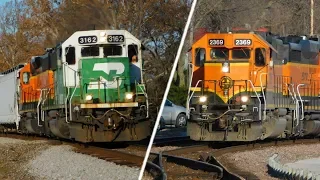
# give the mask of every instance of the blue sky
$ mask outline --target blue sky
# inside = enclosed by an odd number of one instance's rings
[[[6,3],[7,2],[12,1],[10,0],[0,0],[0,5],[2,5]]]

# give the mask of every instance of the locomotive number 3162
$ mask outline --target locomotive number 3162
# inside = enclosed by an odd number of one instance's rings
[[[95,36],[82,36],[78,38],[79,45],[80,44],[86,44],[97,43],[97,37]]]

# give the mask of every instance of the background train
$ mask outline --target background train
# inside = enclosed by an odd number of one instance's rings
[[[76,32],[63,42],[53,48],[47,49],[45,54],[41,56],[34,56],[27,64],[19,65],[0,74],[0,93],[2,97],[0,104],[0,124],[5,129],[16,129],[19,133],[34,134],[39,134],[48,136],[75,140],[81,142],[139,141],[149,136],[151,131],[148,106],[148,98],[142,75],[142,46],[140,41],[127,31],[123,30],[94,30],[90,31],[80,31]]]
[[[283,138],[307,136],[318,136],[320,132],[320,75],[319,54],[320,44],[318,38],[302,36],[289,36],[283,37],[274,35],[264,28],[254,32],[245,30],[223,33],[207,33],[192,45],[191,54],[192,54],[191,77],[187,106],[188,119],[187,128],[188,133],[193,140],[210,141],[253,141],[268,138]]]

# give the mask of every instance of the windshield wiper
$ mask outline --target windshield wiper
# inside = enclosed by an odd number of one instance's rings
[[[248,56],[242,47],[241,49],[246,56],[247,58]]]

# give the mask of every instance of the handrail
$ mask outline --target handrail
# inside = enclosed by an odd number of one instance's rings
[[[193,90],[189,98],[187,99],[188,105],[186,108],[187,110],[187,118],[189,118],[189,104],[193,95],[195,91],[196,90]],[[197,82],[195,87],[198,87],[198,85],[201,81],[202,83],[202,80],[198,80],[198,82]]]
[[[146,92],[140,87],[142,86],[139,86],[139,87],[144,94],[145,98],[146,96],[146,101],[147,113],[147,117],[146,118],[150,117],[149,116],[149,107],[148,96]],[[136,85],[136,87],[137,87],[137,86]]]
[[[256,98],[259,100],[259,120],[261,120],[261,105],[262,107],[261,102],[260,98]],[[257,92],[256,91],[253,84],[251,80],[246,80],[249,82],[250,82],[251,85],[253,90],[254,90],[255,93],[257,97],[259,97]]]
[[[42,127],[42,125],[40,125],[40,123],[41,115],[39,118],[40,111],[39,113],[40,109],[39,109],[42,99],[42,91],[45,89],[40,89],[40,95],[37,106],[37,111],[38,125],[40,127]]]
[[[70,87],[67,87],[67,95],[65,101],[65,112],[66,120],[65,118],[66,123],[70,123],[68,120],[67,112],[68,112],[67,108],[69,107],[67,105],[69,93],[70,91]]]
[[[289,86],[289,84],[287,84],[288,90],[291,97],[295,104],[295,98],[294,98]]]
[[[262,75],[267,75],[267,73],[261,73],[260,76],[260,84],[263,97],[264,101],[264,113],[263,122],[266,118],[266,99],[263,88],[262,83]]]
[[[188,96],[189,96],[191,88],[193,76],[193,71],[194,65],[191,63],[189,63],[187,64],[191,66],[191,77],[189,78],[190,80],[188,90]],[[186,108],[187,112],[186,112],[188,120],[189,118],[189,103],[190,103],[188,99],[186,103]]]
[[[66,67],[70,68],[72,71],[73,69],[69,67],[67,62],[64,62],[63,65],[64,69],[63,69],[65,76],[64,75],[65,79],[64,78],[65,82],[65,87],[67,87],[67,95],[66,94],[65,103],[65,117],[66,115],[65,120],[66,121],[64,122],[69,123],[67,114],[68,112],[67,108],[68,108],[67,104],[68,100],[68,98],[70,91],[70,87],[68,87],[67,86],[68,73],[66,71]]]
[[[303,120],[304,118],[304,109],[303,105],[304,107],[303,101],[300,94],[299,90],[300,86],[305,86],[305,84],[299,84],[297,87],[297,92],[300,100],[299,100],[301,103],[301,116],[300,120]]]
[[[193,94],[191,94],[189,99],[187,100],[190,101],[195,91],[194,89],[192,93]],[[197,87],[200,82],[202,82],[202,80],[198,80],[198,82],[197,82],[195,87]]]
[[[71,95],[69,102],[69,111],[70,121],[72,121],[72,100],[74,96],[75,92],[77,88],[77,74],[78,76],[77,71],[74,72],[75,84],[74,89]],[[99,90],[100,92],[100,89]],[[66,119],[67,121],[67,118]]]
[[[292,86],[293,94],[293,98],[295,99],[294,101],[296,106],[295,108],[294,119],[297,119],[295,127],[297,127],[299,124],[299,119],[298,121],[299,117],[299,104],[296,93],[294,88],[294,84],[289,84]]]
[[[69,111],[70,121],[72,121],[72,102],[71,104],[72,100],[72,99],[77,88],[77,86],[75,86],[70,98],[69,107]]]
[[[44,100],[43,100],[41,104],[42,108],[45,102],[48,98],[47,98],[50,92],[51,88],[47,89],[42,89],[44,90],[48,90],[48,91],[46,95]],[[41,110],[41,115],[42,119],[40,120],[44,121],[45,116],[44,118],[44,112],[45,111]]]

